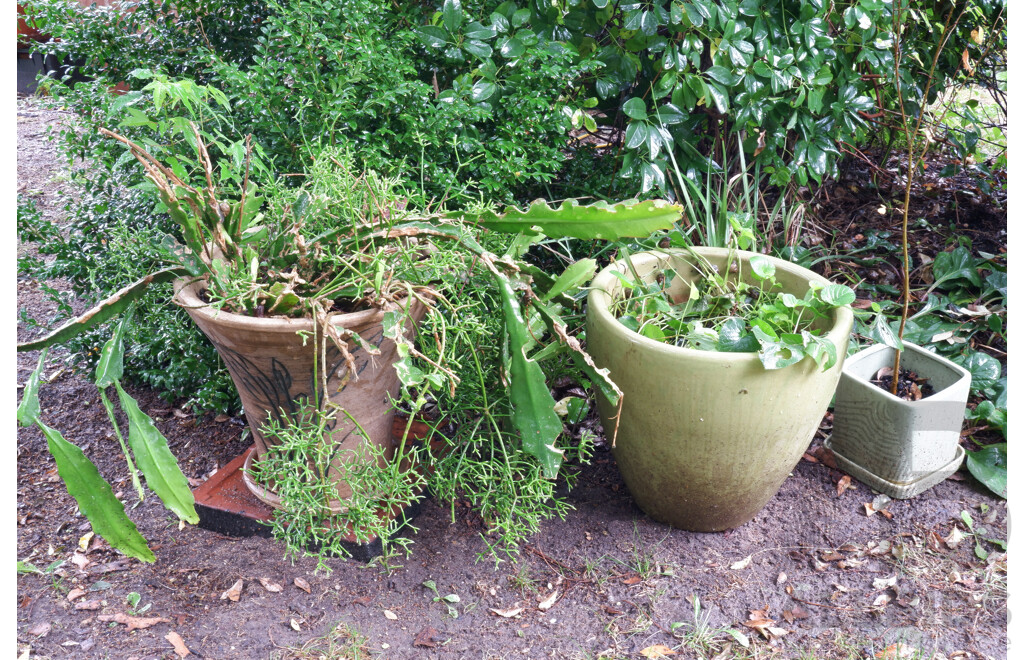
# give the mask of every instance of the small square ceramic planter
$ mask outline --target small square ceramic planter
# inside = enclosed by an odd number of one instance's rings
[[[841,469],[876,490],[897,499],[907,499],[927,490],[951,475],[961,466],[965,453],[958,443],[972,376],[967,370],[945,358],[906,341],[900,366],[928,379],[935,391],[932,395],[916,401],[906,401],[869,382],[879,369],[892,365],[895,350],[881,343],[847,358],[836,392],[832,435],[824,445],[832,450]]]

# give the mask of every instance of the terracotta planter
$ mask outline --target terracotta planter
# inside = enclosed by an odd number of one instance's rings
[[[810,358],[780,370],[765,370],[756,353],[724,353],[676,347],[641,336],[619,323],[608,308],[621,293],[622,284],[612,271],[631,272],[621,261],[605,269],[594,279],[587,303],[587,349],[599,367],[609,368],[611,377],[624,394],[618,420],[617,411],[599,396],[598,407],[607,435],[618,425],[614,451],[620,471],[637,504],[652,518],[689,531],[718,531],[742,525],[756,515],[777,491],[810,443],[836,388],[854,317],[848,308],[837,309],[831,327],[823,329],[838,349],[839,363],[823,373]],[[669,265],[677,269],[680,297],[683,282],[701,277],[685,251],[661,251],[636,254],[630,259],[641,278],[650,281]],[[803,297],[811,281],[828,282],[816,274],[785,261],[772,259],[783,290]],[[721,269],[726,268],[727,249],[697,248],[697,252]],[[738,250],[737,257],[745,264],[753,254]]]
[[[177,281],[175,299],[187,312],[218,350],[238,390],[254,440],[258,459],[270,449],[260,429],[272,415],[277,420],[295,415],[303,402],[315,402],[322,394],[320,384],[314,380],[314,333],[319,336],[311,319],[259,318],[238,315],[212,308],[198,296],[206,283]],[[396,446],[392,438],[392,427],[395,414],[389,399],[398,396],[400,385],[392,364],[397,360],[395,342],[383,338],[383,312],[375,309],[330,317],[335,326],[357,333],[369,344],[380,347],[380,355],[372,356],[351,340],[347,347],[355,361],[357,377],[349,372],[339,350],[328,341],[326,354],[327,374],[327,397],[349,413],[338,415],[330,432],[333,440],[339,447],[335,462],[357,460],[366,455],[360,449],[367,441],[383,448],[390,459]],[[421,320],[426,311],[425,306],[414,300],[414,319]],[[339,483],[339,499],[352,495],[347,485]],[[299,332],[310,338],[305,343]],[[358,422],[364,433],[348,417]]]
[[[958,443],[972,378],[967,370],[945,358],[906,342],[900,366],[928,379],[935,391],[931,396],[915,401],[906,401],[869,382],[878,370],[893,363],[894,349],[880,343],[850,357],[845,366],[836,393],[832,436],[824,444],[833,451],[841,469],[876,490],[899,500],[912,497],[942,481],[958,469],[966,453]]]

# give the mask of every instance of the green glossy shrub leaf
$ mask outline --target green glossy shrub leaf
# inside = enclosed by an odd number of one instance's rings
[[[647,118],[646,104],[642,98],[634,97],[626,101],[623,105],[623,113],[632,119],[640,121],[646,120]]]
[[[95,532],[114,548],[128,556],[147,562],[155,562],[155,556],[131,520],[126,516],[123,505],[114,495],[109,485],[100,475],[96,467],[78,447],[69,442],[57,431],[37,422],[47,440],[48,448],[57,465],[59,475],[78,504],[80,510],[86,516]]]

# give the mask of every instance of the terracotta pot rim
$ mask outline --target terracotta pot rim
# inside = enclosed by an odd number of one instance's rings
[[[255,451],[249,451],[245,459],[242,472],[243,481],[249,491],[261,501],[274,509],[284,509],[284,505],[280,497],[277,493],[258,483],[252,476],[253,464],[257,457]],[[330,513],[337,515],[347,512],[349,508],[331,503],[327,508]]]
[[[675,346],[646,337],[623,326],[609,310],[612,300],[612,294],[622,288],[613,271],[623,272],[621,266],[625,266],[625,259],[603,268],[591,283],[588,298],[588,313],[595,315],[608,332],[618,337],[620,341],[634,342],[650,350],[672,356],[741,365],[761,363],[757,352],[733,352],[711,351]],[[746,261],[754,255],[766,257],[780,270],[808,281],[816,281],[826,285],[833,283],[820,275],[800,266],[778,258],[742,250],[696,246],[692,250],[703,256],[711,258],[727,256],[731,251]],[[853,313],[847,305],[836,310],[832,325],[824,337],[830,339],[841,352],[844,348],[853,325]],[[688,253],[682,248],[675,248],[644,251],[631,255],[629,260],[661,260],[675,256],[684,256]]]
[[[237,314],[224,310],[217,310],[199,297],[199,293],[207,288],[208,284],[205,278],[180,278],[173,283],[174,291],[173,301],[178,305],[200,316],[226,327],[249,328],[257,326],[264,332],[283,332],[292,333],[313,330],[313,318],[292,318],[280,316],[256,317]],[[376,308],[347,313],[333,313],[328,316],[334,324],[344,328],[353,328],[378,322],[383,318],[386,311]]]

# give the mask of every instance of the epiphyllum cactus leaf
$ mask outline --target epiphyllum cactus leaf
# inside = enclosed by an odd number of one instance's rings
[[[618,240],[627,237],[645,237],[657,231],[671,228],[682,216],[683,207],[663,200],[653,200],[643,201],[631,200],[614,204],[603,202],[581,205],[575,200],[566,200],[554,209],[541,199],[532,203],[525,212],[515,207],[510,208],[500,215],[490,212],[479,214],[476,218],[482,226],[493,230],[513,233],[542,234],[550,238],[565,238]],[[471,222],[476,214],[466,214],[463,219]]]
[[[110,486],[100,475],[96,467],[77,446],[68,441],[57,431],[45,425],[39,418],[38,385],[45,360],[45,351],[24,390],[23,399],[18,409],[18,421],[21,426],[37,425],[46,437],[48,448],[57,465],[59,475],[67,486],[68,491],[75,499],[82,513],[87,517],[95,532],[107,541],[111,547],[145,562],[155,562],[155,556],[133,523],[125,513],[123,504],[115,497]]]
[[[87,330],[103,323],[124,311],[133,302],[144,295],[149,286],[171,281],[186,274],[187,270],[181,267],[169,267],[151,274],[123,288],[82,315],[39,339],[17,345],[17,352],[39,350],[63,342]]]

